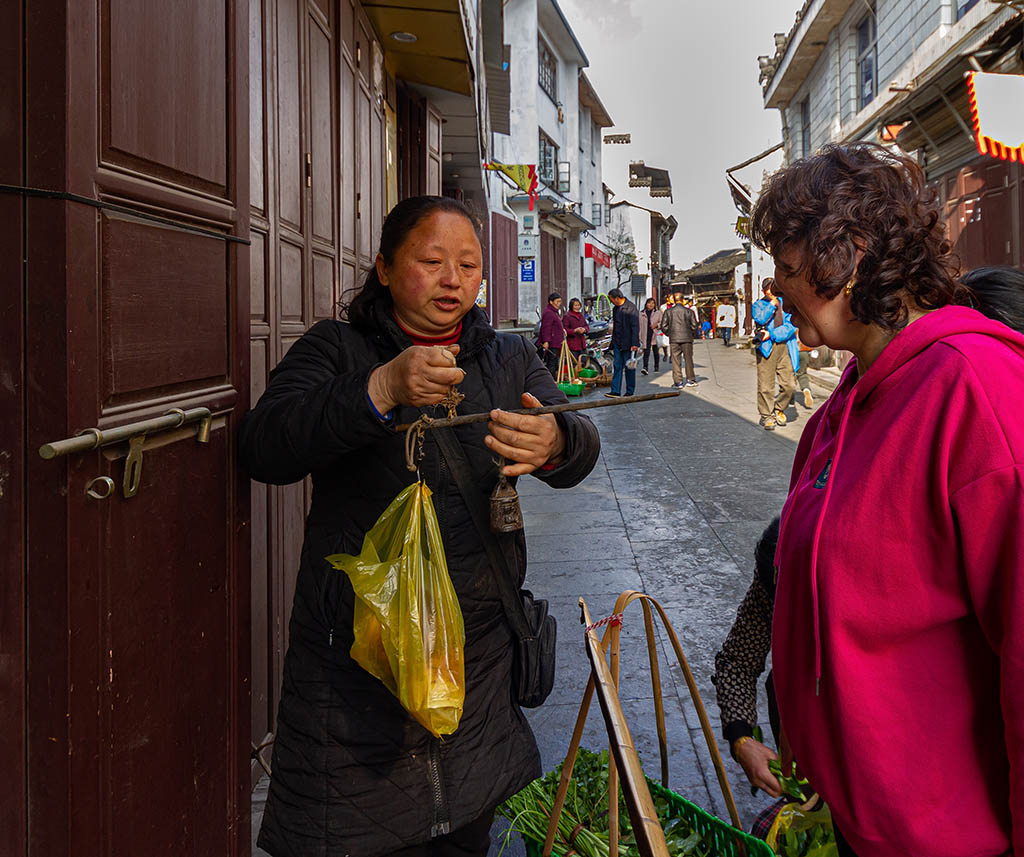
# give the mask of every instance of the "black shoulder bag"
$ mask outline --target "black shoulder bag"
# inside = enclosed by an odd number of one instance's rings
[[[473,489],[468,467],[461,445],[450,428],[432,429],[442,455],[446,460],[484,544],[498,588],[506,618],[514,634],[514,651],[512,677],[518,703],[521,707],[534,708],[543,704],[553,688],[555,669],[556,620],[548,614],[548,601],[535,599],[530,591],[517,589],[518,577],[510,566],[484,514],[481,493]]]

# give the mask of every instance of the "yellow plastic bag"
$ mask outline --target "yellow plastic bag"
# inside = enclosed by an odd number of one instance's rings
[[[778,813],[766,837],[767,844],[781,857],[837,857],[838,853],[829,807],[823,803],[819,809],[812,808],[820,801],[815,795],[803,804],[794,802],[786,804]]]
[[[448,572],[439,528],[428,485],[419,481],[400,492],[365,537],[360,555],[336,554],[326,559],[349,576],[355,594],[353,659],[368,672],[380,679],[414,718],[437,737],[455,732],[463,709],[465,693],[464,660],[465,631],[461,609]]]

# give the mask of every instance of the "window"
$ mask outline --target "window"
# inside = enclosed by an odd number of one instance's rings
[[[555,181],[556,166],[558,158],[558,146],[541,130],[539,138],[538,177],[542,181],[549,185],[553,185]]]
[[[566,161],[559,161],[557,165],[558,178],[557,183],[557,190],[561,193],[568,193],[570,190],[570,162]]]
[[[551,50],[542,39],[538,38],[538,47],[539,85],[552,100],[557,103],[557,60]]]
[[[858,110],[862,109],[874,99],[877,93],[877,42],[876,19],[874,7],[857,27],[857,52]]]
[[[978,0],[957,0],[956,5],[956,19],[959,20],[972,8],[977,4]]]
[[[801,157],[808,158],[811,154],[810,106],[808,97],[803,100],[800,105],[801,137]]]
[[[601,128],[595,124],[591,124],[591,161],[596,166],[598,154],[601,149]]]
[[[602,225],[603,204],[599,203],[592,203],[592,213],[591,222],[598,227]]]
[[[581,153],[585,152],[585,145],[586,139],[584,134],[585,126],[585,112],[581,104],[578,109],[578,116],[579,120],[578,127],[578,140],[579,150]]]

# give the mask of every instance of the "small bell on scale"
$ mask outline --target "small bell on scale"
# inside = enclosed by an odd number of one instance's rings
[[[493,533],[512,533],[523,529],[523,520],[517,491],[504,475],[500,475],[499,480],[490,497],[490,526]],[[501,466],[505,465],[502,459]]]

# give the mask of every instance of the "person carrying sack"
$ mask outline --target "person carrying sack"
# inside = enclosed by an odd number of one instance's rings
[[[361,291],[347,308],[348,321],[322,320],[297,341],[272,373],[267,390],[240,425],[241,461],[255,480],[284,486],[312,475],[313,489],[295,590],[268,798],[257,845],[275,857],[485,857],[495,807],[541,773],[538,748],[519,704],[536,704],[548,688],[526,685],[522,679],[543,678],[545,648],[523,639],[522,622],[553,631],[541,615],[523,616],[527,607],[542,612],[544,607],[518,591],[526,572],[524,532],[494,536],[477,525],[501,473],[512,480],[531,473],[556,489],[575,486],[593,469],[600,451],[599,436],[589,419],[576,413],[536,416],[510,414],[511,410],[567,402],[533,348],[521,335],[496,333],[475,303],[482,272],[478,225],[463,204],[445,197],[414,197],[398,203],[383,223],[379,253]],[[412,717],[384,684],[352,659],[354,593],[346,572],[333,569],[326,556],[359,554],[365,537],[395,497],[418,477],[406,467],[405,438],[393,426],[431,414],[456,384],[463,398],[459,413],[491,413],[490,422],[424,432],[419,474],[434,496],[439,528],[465,627],[465,702],[457,730],[440,741]],[[506,610],[511,592],[521,603]]]

